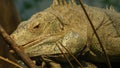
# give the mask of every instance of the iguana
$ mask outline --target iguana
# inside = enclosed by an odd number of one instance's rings
[[[59,60],[61,61],[63,61],[61,60],[65,58],[60,55],[62,55],[61,52],[58,47],[59,43],[60,43],[66,48],[74,55],[76,56],[79,54],[85,58],[85,59],[98,62],[104,62],[103,52],[92,29],[81,6],[76,4],[74,0],[70,0],[69,4],[66,0],[53,0],[53,4],[48,8],[43,11],[37,13],[32,16],[29,20],[21,22],[16,30],[10,35],[11,37],[24,51],[26,53],[31,57],[39,56],[44,55],[48,57],[51,57],[55,59],[58,58],[63,58]],[[101,41],[105,48],[107,54],[110,59],[111,62],[119,62],[120,60],[120,18],[120,14],[117,12],[113,10],[108,9],[104,9],[90,6],[87,6],[85,3],[84,5],[85,9],[86,9],[91,20],[99,36]],[[61,46],[60,47],[65,54],[69,56],[67,51]]]

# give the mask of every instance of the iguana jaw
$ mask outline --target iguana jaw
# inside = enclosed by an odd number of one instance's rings
[[[30,40],[21,44],[22,43],[17,43],[18,45],[18,46],[22,47],[25,52],[26,53],[30,55],[28,56],[38,56],[38,54],[35,53],[39,53],[39,56],[41,54],[46,54],[44,53],[48,54],[52,54],[53,53],[54,55],[54,52],[56,55],[57,52],[55,53],[54,51],[55,48],[53,47],[57,47],[56,44],[56,42],[60,40],[64,35],[62,34],[57,34],[55,35],[43,35],[45,36],[42,35],[33,39]],[[20,38],[16,39],[14,38],[14,34],[12,34],[11,37],[15,42],[18,40],[18,42],[20,42],[19,39]],[[49,53],[46,53],[51,51],[50,50],[53,52]],[[59,49],[58,51],[60,52]],[[46,52],[44,51],[48,51]]]
[[[25,44],[21,44],[23,45],[19,44],[20,48],[23,48],[21,49],[25,51],[24,52],[30,57],[34,57],[33,58],[42,56],[46,56],[48,58],[52,58],[50,59],[54,58],[55,61],[63,62],[67,62],[66,61],[63,54],[62,54],[57,45],[56,42],[60,41],[60,38],[61,40],[64,36],[65,35],[61,35],[57,34],[58,35],[50,36],[50,35],[42,37],[36,38],[35,40],[31,40],[31,41]],[[68,53],[69,52],[65,51],[62,47],[62,51],[63,50],[65,55],[68,56],[68,57],[71,61],[72,59]],[[52,43],[50,45],[46,45],[49,43]],[[42,48],[45,47],[47,48]],[[11,36],[12,38],[12,35]]]

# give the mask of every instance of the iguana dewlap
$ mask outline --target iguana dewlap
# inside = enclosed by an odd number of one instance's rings
[[[85,47],[89,49],[85,54],[85,57],[88,59],[95,61],[104,61],[104,59],[103,52],[91,27],[88,20],[87,21],[86,15],[85,15],[81,6],[74,4],[62,4],[62,2],[59,6],[57,2],[54,3],[48,8],[43,11],[37,13],[32,16],[29,20],[21,22],[16,30],[10,35],[17,44],[22,47],[25,52],[26,53],[31,57],[43,55],[48,55],[46,56],[52,55],[56,55],[61,53],[56,43],[60,42],[63,45],[71,52],[75,55],[81,52],[84,48]],[[84,5],[87,11],[100,38],[102,43],[104,46],[108,56],[109,56],[111,61],[120,61],[120,19],[120,15],[118,12],[107,9],[103,9],[95,7]],[[65,49],[60,46],[62,50],[64,53],[68,53]]]

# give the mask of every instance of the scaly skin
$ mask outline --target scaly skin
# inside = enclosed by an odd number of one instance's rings
[[[58,5],[56,1],[53,5],[41,12],[39,12],[33,15],[29,20],[21,22],[21,23],[15,31],[10,35],[17,44],[21,47],[22,47],[25,52],[26,53],[31,57],[45,55],[49,57],[56,57],[56,55],[60,54],[61,52],[58,47],[56,43],[60,42],[63,45],[71,52],[74,54],[72,55],[76,55],[79,53],[86,47],[85,50],[87,49],[87,51],[84,51],[84,55],[83,55],[86,59],[99,62],[104,62],[103,52],[97,40],[89,23],[81,7],[80,6],[75,4],[59,5]],[[104,46],[108,56],[109,56],[111,61],[115,62],[120,60],[120,26],[119,28],[120,22],[120,14],[115,11],[113,11],[108,9],[104,9],[93,7],[89,7],[91,6],[84,5],[87,11],[100,38],[102,43]],[[65,49],[61,47],[64,53],[68,53]],[[57,56],[57,57],[61,57],[62,56]]]

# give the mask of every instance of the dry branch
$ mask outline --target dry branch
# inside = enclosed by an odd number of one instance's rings
[[[32,68],[36,68],[37,67],[27,55],[21,50],[20,49],[18,46],[11,38],[2,27],[0,24],[0,34],[10,46],[21,58],[28,67]]]
[[[58,44],[60,44],[68,53],[79,65],[81,68],[83,68],[83,66],[72,53],[66,48],[65,47],[62,43],[58,42]]]
[[[9,63],[19,68],[23,68],[23,67],[12,61],[8,59],[1,56],[0,55],[0,59]]]
[[[103,45],[97,32],[96,31],[92,21],[91,20],[83,4],[82,0],[79,0],[81,6],[88,20],[90,25],[91,25],[93,31],[100,45],[100,47],[101,47],[103,52],[105,56],[105,60],[109,68],[112,68],[109,58],[106,53],[106,51]]]
[[[64,53],[60,47],[59,44],[56,44],[59,49],[61,52],[61,53],[65,58],[68,62],[70,64],[71,68],[74,68],[73,64],[71,63],[69,59]]]

